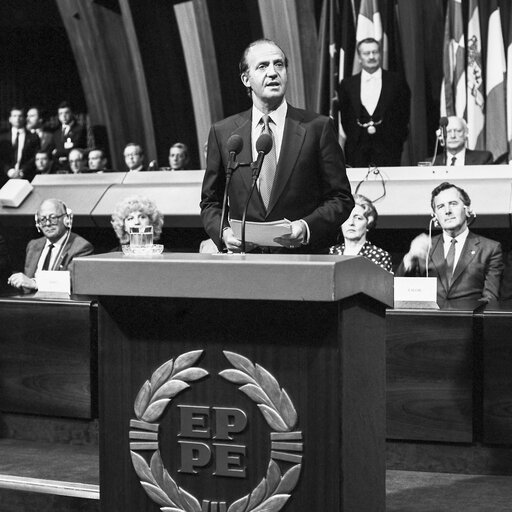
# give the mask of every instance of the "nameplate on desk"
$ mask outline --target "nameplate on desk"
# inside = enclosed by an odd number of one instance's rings
[[[65,294],[69,295],[71,291],[70,280],[70,271],[38,271],[35,277],[37,282],[38,292],[51,292]]]
[[[394,308],[401,308],[439,309],[437,302],[437,277],[394,277]]]

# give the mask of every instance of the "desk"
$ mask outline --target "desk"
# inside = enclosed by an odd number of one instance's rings
[[[0,297],[0,323],[2,327],[0,335],[0,411],[52,416],[89,419],[97,416],[96,356],[97,336],[97,305],[89,300],[44,300],[29,296]]]

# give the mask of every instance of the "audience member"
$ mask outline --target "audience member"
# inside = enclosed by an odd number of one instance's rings
[[[351,255],[360,255],[365,257],[385,270],[392,273],[392,262],[389,253],[367,241],[367,234],[369,230],[375,228],[378,216],[378,214],[373,203],[369,199],[362,195],[354,195],[355,205],[348,219],[342,224],[341,229],[344,242],[331,247],[329,252],[330,254]]]
[[[428,257],[428,276],[437,277],[437,296],[439,304],[452,299],[481,299],[487,301],[498,298],[501,274],[503,270],[502,249],[499,243],[475,234],[468,229],[468,222],[476,216],[471,209],[471,201],[465,190],[445,181],[432,191],[431,199],[432,215],[441,228],[443,232],[430,240],[426,234],[421,234],[412,241],[409,252],[405,256],[397,271],[396,276],[426,276],[426,262]]]
[[[348,77],[341,81],[338,92],[342,127],[346,135],[345,154],[347,164],[353,167],[382,166],[400,166],[402,147],[407,137],[410,112],[410,91],[406,82],[396,73],[384,70],[381,66],[381,50],[379,42],[372,38],[365,38],[357,44],[357,55],[362,67],[361,73]]]
[[[189,162],[189,158],[188,147],[183,143],[179,142],[172,145],[169,151],[169,163],[171,170],[185,170]]]
[[[90,172],[102,173],[105,172],[112,172],[112,170],[108,168],[108,161],[105,152],[102,148],[92,148],[88,154],[88,167]]]
[[[30,132],[25,127],[25,119],[23,109],[14,106],[10,111],[9,120],[10,130],[0,135],[0,163],[1,165],[0,186],[4,184],[9,178],[22,178],[30,180],[33,178],[35,172],[34,161],[35,154],[39,147],[39,138]]]
[[[69,153],[68,157],[70,173],[74,174],[87,173],[88,171],[86,164],[85,153],[83,149],[77,148],[73,148]]]
[[[76,121],[75,116],[70,105],[66,102],[62,102],[58,107],[58,119],[61,124],[60,128],[55,131],[53,135],[53,142],[55,147],[56,155],[59,157],[68,155],[72,148],[83,148],[87,146],[87,140],[86,129]]]
[[[36,174],[54,174],[54,163],[52,160],[48,151],[40,149],[37,152],[35,156],[35,166]]]
[[[264,131],[274,142],[264,160],[257,186],[248,206],[247,220],[256,222],[281,220],[286,218],[291,220],[291,233],[276,240],[282,247],[267,247],[256,249],[265,252],[292,252],[311,253],[326,252],[335,240],[340,225],[347,217],[353,206],[349,183],[346,175],[343,155],[329,118],[293,107],[285,100],[288,60],[276,43],[269,40],[259,40],[250,44],[245,50],[240,63],[241,80],[251,97],[253,105],[251,109],[213,124],[209,134],[207,164],[202,188],[201,215],[204,227],[219,249],[224,243],[228,251],[241,252],[242,242],[235,235],[226,217],[220,241],[220,226],[228,151],[226,147],[228,140],[233,133],[239,134],[244,142],[238,161],[255,161],[257,156],[256,141]],[[233,174],[229,194],[229,219],[242,219],[252,178],[251,168],[241,167]]]
[[[147,197],[139,196],[131,196],[124,199],[117,204],[111,218],[111,223],[120,243],[118,250],[121,250],[121,246],[129,243],[130,240],[129,231],[131,227],[140,226],[153,226],[153,237],[154,241],[158,240],[161,234],[164,221],[163,215],[158,209],[155,203]]]
[[[43,150],[47,150],[51,149],[53,142],[53,135],[51,132],[44,129],[44,121],[42,113],[42,109],[39,107],[32,107],[27,111],[26,122],[26,127],[30,132],[35,134],[38,136],[40,143],[40,148]]]
[[[436,156],[433,165],[441,165],[458,166],[469,165],[492,164],[493,160],[492,153],[488,151],[472,150],[466,148],[469,130],[465,120],[455,116],[449,116],[446,128],[446,150]]]
[[[27,246],[24,272],[16,273],[10,276],[8,281],[10,285],[28,292],[36,291],[38,287],[37,282],[37,272],[44,270],[72,270],[71,266],[73,258],[92,254],[93,246],[83,238],[72,232],[72,213],[60,199],[46,199],[41,203],[36,214],[35,220],[38,231],[42,232],[43,236],[29,242]]]
[[[125,147],[123,153],[125,163],[129,172],[140,172],[148,170],[144,166],[144,152],[142,148],[139,144],[133,142],[129,142]]]

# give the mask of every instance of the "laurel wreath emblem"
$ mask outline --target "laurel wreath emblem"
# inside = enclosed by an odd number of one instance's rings
[[[191,385],[187,382],[194,382],[208,375],[206,370],[193,366],[202,355],[203,349],[186,353],[161,365],[144,384],[137,395],[134,406],[137,421],[131,420],[130,425],[140,430],[130,433],[130,437],[157,440],[158,421],[172,399]],[[282,433],[291,432],[297,422],[297,413],[286,391],[280,387],[277,381],[267,370],[236,353],[224,351],[224,354],[235,369],[222,370],[219,374],[225,379],[240,386],[240,390],[255,402],[262,413],[267,423],[275,432]],[[149,463],[132,448],[130,451],[133,465],[145,491],[151,499],[159,505],[162,512],[202,512],[202,508],[198,500],[175,482],[164,466],[159,449],[155,446]],[[295,464],[283,474],[278,464],[271,457],[266,475],[252,492],[231,504],[227,512],[277,512],[284,507],[297,483],[301,472],[301,463]],[[300,460],[302,456],[296,455],[294,460]],[[140,433],[141,429],[153,432]],[[146,443],[152,445],[157,443]]]

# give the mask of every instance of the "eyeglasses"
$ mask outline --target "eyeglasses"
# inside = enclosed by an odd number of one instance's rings
[[[38,217],[37,220],[38,224],[45,225],[46,225],[49,221],[50,225],[55,225],[58,223],[58,219],[59,219],[65,215],[67,215],[65,213],[58,215],[52,214],[48,216]]]

